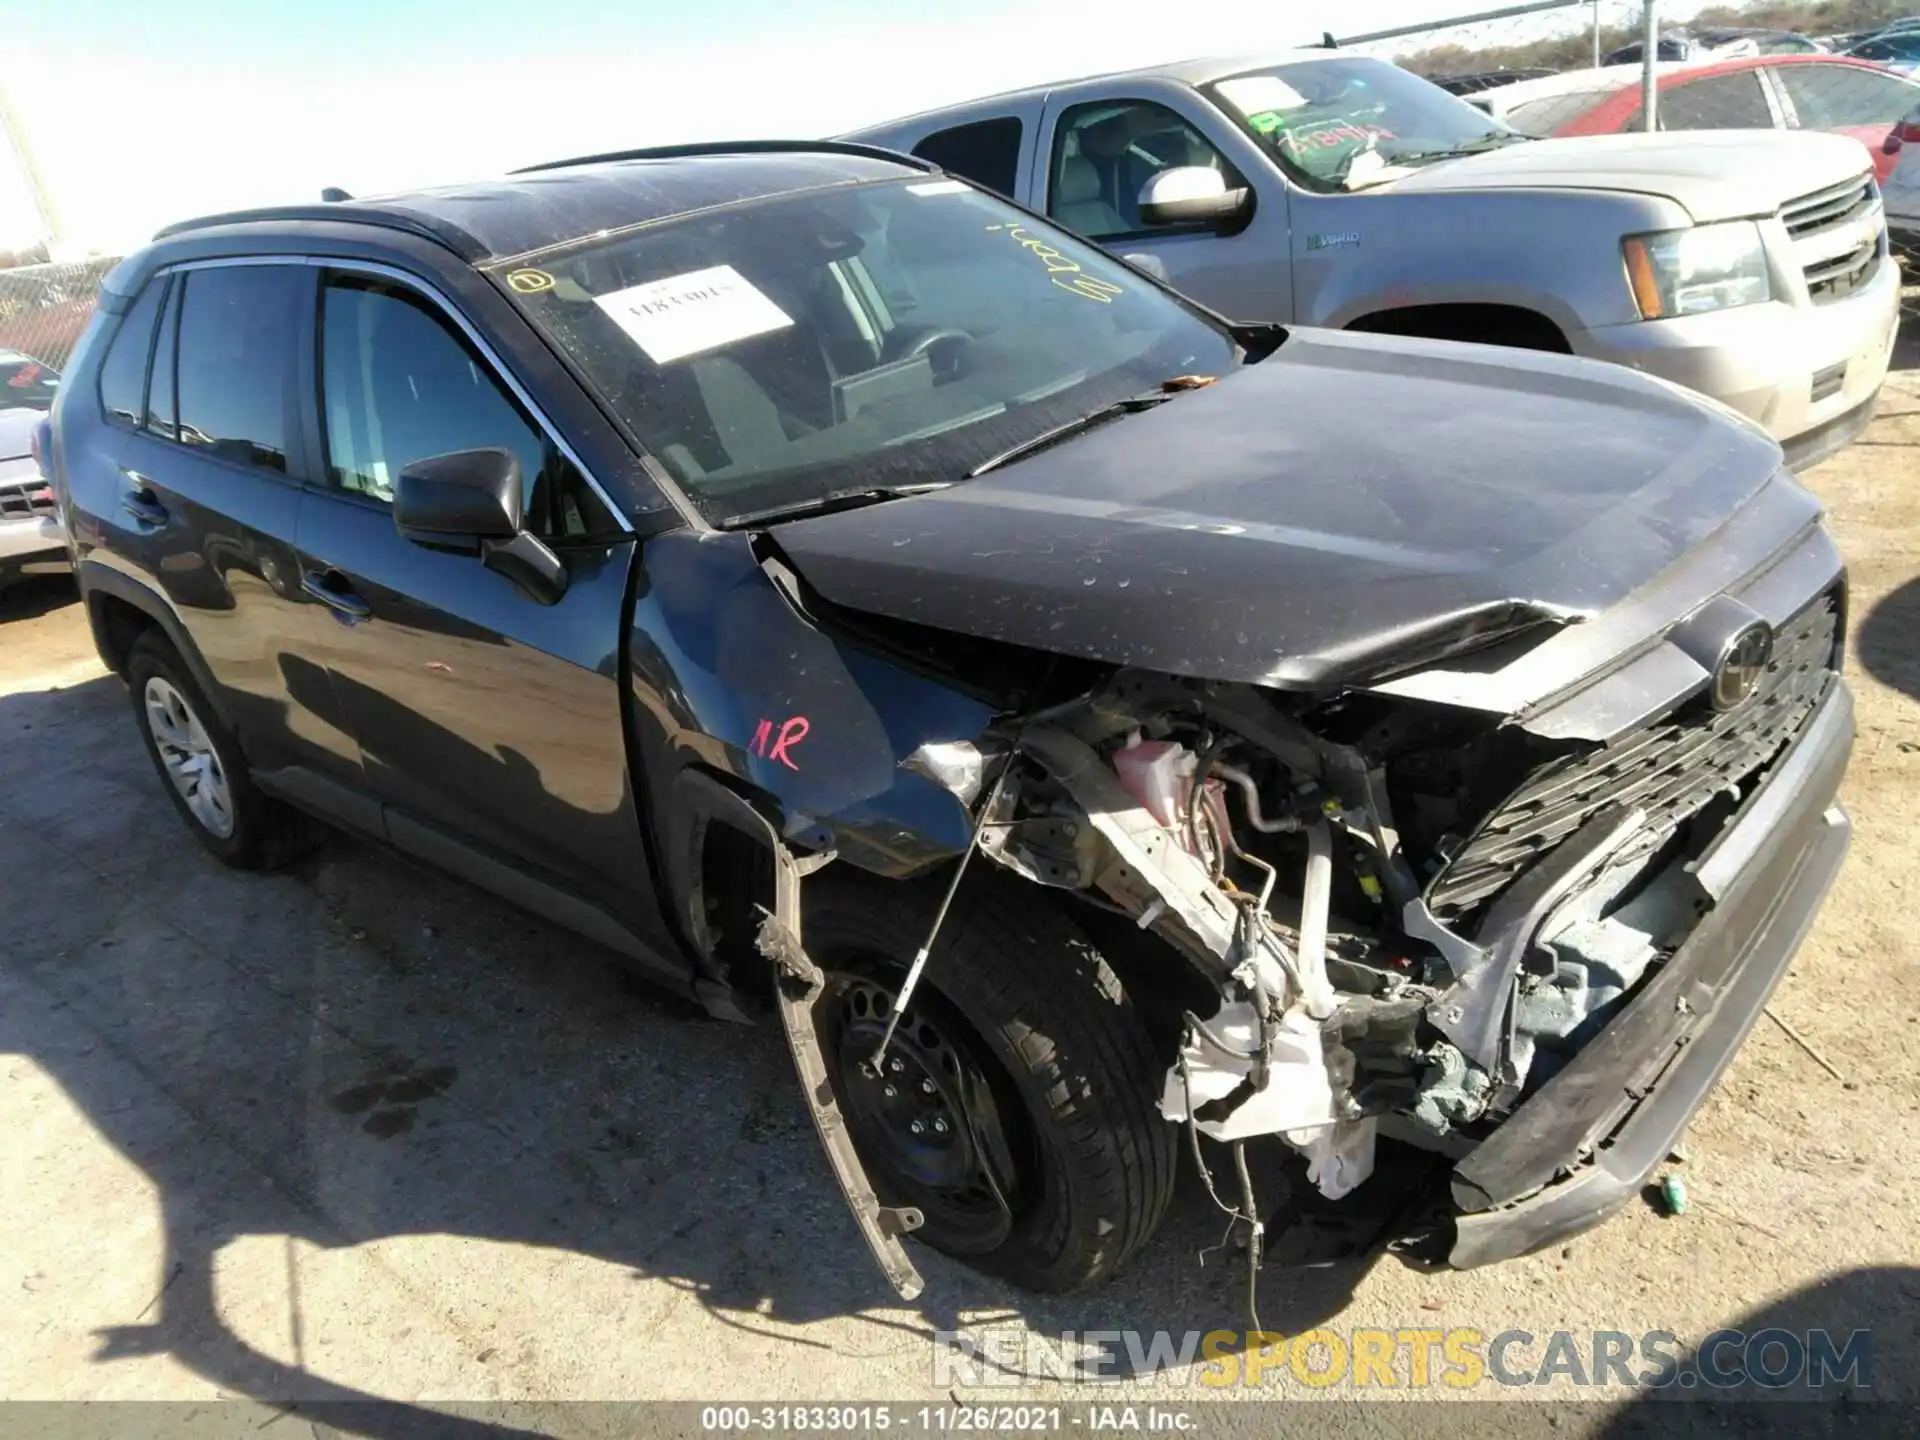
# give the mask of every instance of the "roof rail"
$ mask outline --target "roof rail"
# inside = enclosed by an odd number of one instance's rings
[[[387,208],[338,202],[324,203],[255,208],[209,215],[174,223],[156,232],[154,238],[158,240],[221,226],[291,221],[302,222],[339,222],[369,225],[408,233],[446,247],[471,263],[485,258],[492,252],[466,230],[440,219],[397,207]]]
[[[940,173],[940,167],[920,158],[878,146],[839,140],[749,140],[729,142],[705,142],[615,151],[541,163],[516,169],[512,174],[525,174],[588,165],[633,160],[682,158],[736,154],[822,153],[851,155],[890,161],[932,173]]]

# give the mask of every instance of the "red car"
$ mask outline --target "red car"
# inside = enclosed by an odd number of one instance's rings
[[[1864,61],[1829,55],[1750,56],[1711,64],[1661,67],[1657,118],[1661,130],[1801,127],[1851,134],[1862,141],[1874,158],[1877,177],[1884,183],[1897,164],[1903,141],[1920,142],[1920,82]],[[1642,128],[1640,68],[1617,66],[1518,84],[1471,98],[1518,131],[1540,137],[1620,133]]]

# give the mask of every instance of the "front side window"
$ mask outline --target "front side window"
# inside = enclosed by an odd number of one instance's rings
[[[1920,105],[1920,84],[1895,76],[1852,65],[1816,63],[1780,66],[1775,73],[1792,103],[1800,127],[1821,130],[1896,124]]]
[[[1326,192],[1349,190],[1397,177],[1407,168],[1429,164],[1527,138],[1440,87],[1383,61],[1355,57],[1302,61],[1271,66],[1208,84],[1203,90],[1279,161],[1290,177],[1306,188]]]
[[[1667,130],[1773,128],[1774,120],[1766,98],[1761,77],[1756,70],[1750,70],[1677,84],[1660,92],[1656,114],[1660,128]]]
[[[795,194],[679,219],[613,238],[589,237],[495,266],[504,291],[575,361],[639,444],[661,462],[712,524],[737,524],[826,501],[960,481],[980,462],[1071,420],[1184,375],[1225,373],[1241,355],[1232,335],[1096,249],[954,179],[921,178]]]
[[[120,324],[101,363],[99,386],[101,403],[109,418],[124,425],[138,426],[142,419],[149,358],[157,319],[168,282],[164,276],[149,280]]]
[[[997,193],[1011,197],[1015,190],[1023,129],[1020,118],[1011,116],[976,122],[940,131],[923,138],[911,153],[954,174],[961,175]]]
[[[551,537],[586,535],[611,529],[615,524],[568,459],[505,392],[481,358],[423,297],[402,286],[359,276],[335,276],[327,282],[323,306],[322,383],[330,480],[340,489],[390,504],[399,472],[419,459],[470,449],[500,448],[518,457],[523,481],[523,514],[530,530]]]
[[[1200,166],[1221,171],[1230,190],[1246,184],[1225,158],[1186,120],[1163,104],[1138,100],[1088,102],[1068,109],[1056,129],[1048,192],[1048,214],[1063,225],[1088,238],[1103,239],[1152,229],[1139,217],[1138,197],[1145,184],[1164,169]]]
[[[289,404],[291,371],[299,328],[298,305],[310,293],[311,272],[292,265],[247,265],[194,269],[179,278],[184,287],[176,342],[178,439],[222,459],[283,474],[289,471]]]

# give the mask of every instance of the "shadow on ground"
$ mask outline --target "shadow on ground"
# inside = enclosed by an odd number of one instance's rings
[[[394,1236],[457,1236],[575,1252],[621,1268],[635,1307],[678,1291],[729,1324],[802,1346],[822,1342],[770,1327],[859,1314],[901,1343],[937,1330],[1022,1321],[1039,1332],[1244,1330],[1241,1257],[1229,1247],[1198,1271],[1195,1252],[1220,1242],[1223,1223],[1188,1164],[1171,1218],[1153,1245],[1116,1282],[1089,1296],[1043,1298],[1012,1289],[914,1246],[929,1287],[915,1308],[897,1305],[844,1212],[800,1101],[778,1028],[721,1025],[628,977],[612,956],[470,889],[341,838],[288,874],[249,877],[224,870],[187,838],[137,744],[121,683],[109,677],[67,689],[0,697],[0,875],[37,877],[9,894],[0,948],[0,1051],[26,1056],[56,1080],[102,1134],[153,1181],[165,1226],[159,1291],[143,1316],[100,1316],[98,1359],[164,1353],[225,1390],[280,1402],[362,1433],[479,1433],[487,1427],[388,1402],[263,1353],[230,1327],[215,1300],[215,1258],[241,1236],[290,1236],[321,1248],[362,1246]],[[1376,1256],[1375,1238],[1276,1218],[1275,1256],[1260,1285],[1265,1326],[1292,1334],[1337,1315]],[[593,1336],[591,1313],[619,1313],[620,1296],[543,1294],[532,1309]],[[1408,1182],[1430,1178],[1431,1166],[1408,1157],[1404,1176],[1389,1161],[1374,1186],[1382,1218],[1405,1208]],[[50,771],[12,742],[25,731],[60,734],[69,763]],[[1273,1159],[1260,1180],[1269,1199],[1285,1191]],[[639,1278],[670,1286],[635,1295]]]
[[[1920,577],[1915,577],[1883,597],[1861,621],[1856,632],[1857,659],[1876,679],[1912,698],[1920,698],[1920,648],[1913,639],[1920,634]]]
[[[1726,1340],[1703,1337],[1698,1350],[1683,1353],[1675,1372],[1678,1380],[1615,1412],[1599,1434],[1611,1440],[1654,1435],[1890,1436],[1915,1434],[1913,1402],[1883,1400],[1891,1385],[1905,1387],[1920,1356],[1920,1268],[1889,1266],[1846,1271],[1725,1322]],[[1794,1376],[1771,1388],[1750,1382],[1710,1388],[1701,1377],[1703,1358],[1715,1379],[1731,1379],[1744,1372]],[[1838,1361],[1820,1384],[1810,1384],[1810,1358],[1823,1337]]]

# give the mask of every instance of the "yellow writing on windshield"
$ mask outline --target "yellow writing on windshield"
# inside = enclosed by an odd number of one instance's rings
[[[1022,224],[997,224],[985,227],[990,232],[1003,232],[1040,261],[1048,273],[1052,283],[1062,289],[1100,303],[1111,303],[1112,298],[1125,292],[1120,286],[1084,273],[1082,266],[1040,236],[1036,236]]]

